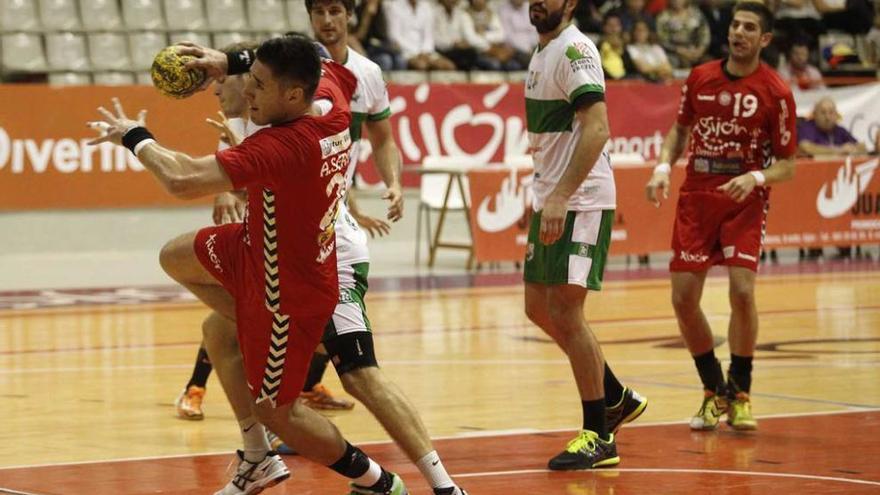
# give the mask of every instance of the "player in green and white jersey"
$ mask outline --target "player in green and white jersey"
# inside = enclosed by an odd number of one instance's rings
[[[598,343],[584,317],[584,304],[588,290],[600,290],[610,242],[616,199],[614,179],[608,154],[603,150],[609,137],[609,126],[604,98],[605,86],[600,56],[594,43],[570,22],[578,0],[530,0],[530,20],[539,33],[539,44],[531,59],[525,91],[528,135],[535,166],[533,214],[530,227],[524,273],[526,314],[554,340],[569,358],[582,402],[583,429],[564,451],[549,461],[549,468],[555,470],[588,469],[616,465],[620,462],[613,434],[625,423],[632,421],[646,409],[647,400],[620,384],[606,363]]]

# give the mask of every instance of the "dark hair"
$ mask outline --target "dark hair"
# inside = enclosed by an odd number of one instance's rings
[[[736,3],[733,10],[733,14],[740,11],[752,12],[760,16],[762,33],[772,32],[774,28],[774,15],[770,9],[763,3],[757,0],[744,0]]]
[[[355,4],[354,0],[305,0],[305,4],[307,12],[311,13],[313,6],[318,3],[331,4],[337,2],[341,3],[345,9],[347,13],[353,13],[355,9]]]
[[[256,55],[257,59],[271,69],[273,76],[286,82],[298,84],[302,86],[307,100],[311,100],[317,87],[321,75],[322,65],[315,46],[308,38],[301,36],[285,36],[270,39],[262,43],[258,49]]]
[[[237,42],[231,43],[219,49],[221,51],[228,54],[248,50],[256,50],[260,46],[260,42],[248,40],[243,40]]]

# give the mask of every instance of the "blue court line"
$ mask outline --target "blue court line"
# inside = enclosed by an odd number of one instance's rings
[[[815,399],[777,394],[761,393],[751,393],[750,395],[754,397],[759,397],[800,402],[848,407],[871,409],[879,409],[880,405],[872,404],[866,404],[843,402],[819,399]],[[638,383],[666,388],[693,390],[696,388],[690,385],[682,385],[638,379],[628,379],[627,382]]]

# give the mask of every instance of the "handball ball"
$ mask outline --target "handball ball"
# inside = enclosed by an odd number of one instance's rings
[[[172,45],[161,50],[154,58],[151,69],[151,77],[154,85],[158,91],[164,95],[176,98],[186,98],[195,92],[206,80],[206,73],[202,70],[188,70],[183,65],[194,57],[183,55],[179,55]]]

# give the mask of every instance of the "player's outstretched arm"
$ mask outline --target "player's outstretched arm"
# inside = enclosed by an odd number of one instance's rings
[[[581,124],[581,133],[571,159],[558,183],[547,199],[541,214],[541,223],[540,238],[541,242],[548,245],[554,243],[562,235],[567,208],[568,201],[571,196],[583,182],[591,171],[610,136],[610,130],[607,117],[607,108],[604,101],[597,101],[581,107],[576,112],[575,116]]]
[[[213,156],[194,158],[186,154],[166,148],[157,143],[145,126],[145,111],[140,112],[137,120],[132,120],[127,117],[118,98],[112,98],[115,114],[102,107],[97,108],[105,120],[89,122],[90,127],[102,133],[88,144],[95,144],[109,142],[126,147],[134,153],[148,170],[152,172],[169,193],[181,199],[188,199],[232,190],[233,186],[228,176]]]
[[[404,206],[400,180],[401,162],[399,151],[394,140],[390,120],[383,119],[375,121],[367,121],[368,136],[373,150],[373,155],[378,172],[387,188],[382,198],[389,202],[387,218],[395,223],[402,218]]]

